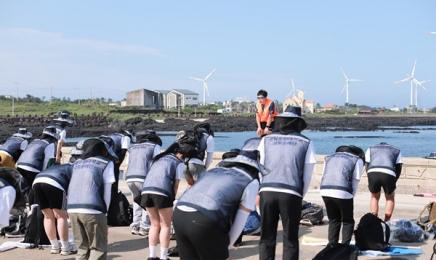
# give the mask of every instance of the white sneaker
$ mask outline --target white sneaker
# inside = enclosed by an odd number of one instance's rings
[[[138,235],[140,230],[141,229],[137,226],[133,226],[131,229],[131,234],[136,235]]]
[[[60,254],[64,256],[75,254],[77,254],[77,248],[75,244],[70,242],[67,244],[69,244],[68,248],[63,248],[62,247],[61,252]]]
[[[139,232],[137,233],[141,236],[147,236],[148,234],[148,230],[145,229],[141,227],[140,229],[139,227]]]
[[[51,254],[59,254],[61,251],[61,247],[60,242],[57,247],[53,247],[52,245]]]

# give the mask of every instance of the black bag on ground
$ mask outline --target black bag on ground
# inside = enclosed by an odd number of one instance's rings
[[[358,250],[355,246],[342,244],[340,243],[333,243],[329,244],[314,257],[313,260],[357,260],[358,258]]]
[[[355,237],[356,245],[360,250],[384,250],[391,245],[389,244],[390,232],[390,227],[383,221],[369,212],[361,218],[356,230],[354,232]]]
[[[312,203],[306,203],[308,202],[304,203],[303,203],[302,207],[303,207],[301,214],[301,220],[306,219],[310,220],[310,222],[314,225],[321,224],[324,216],[323,209],[324,208],[320,205]]]
[[[44,227],[44,218],[43,214],[38,205],[35,205],[32,209],[28,215],[25,222],[25,234],[23,242],[26,243],[30,243],[34,245],[30,248],[35,248],[41,245],[50,245],[50,242],[46,234]]]
[[[118,193],[114,195],[112,199],[111,200],[111,204],[107,215],[108,225],[113,226],[128,226],[132,223],[133,219],[133,211],[128,200],[124,194],[120,191],[118,191]]]

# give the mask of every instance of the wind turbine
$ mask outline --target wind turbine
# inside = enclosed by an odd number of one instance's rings
[[[203,79],[191,77],[188,78],[195,80],[204,82],[203,83],[203,105],[207,104],[206,103],[206,92],[209,97],[209,92],[207,86],[206,80],[207,82],[207,80],[212,74],[216,69],[216,68],[214,69]]]
[[[411,92],[410,90],[411,95],[410,100],[410,109],[412,109],[413,103],[413,83],[414,83],[418,81],[414,78],[414,74],[416,66],[417,60],[415,60],[415,63],[412,70],[411,76],[408,75],[408,77],[404,79],[394,82],[394,84],[404,82],[408,80],[410,80]]]
[[[418,85],[420,86],[425,90],[427,89],[421,84],[427,82],[428,82],[431,80],[419,81],[415,79],[414,78],[415,88],[415,106],[418,111]]]
[[[349,86],[349,82],[353,82],[362,81],[364,80],[356,79],[348,79],[342,68],[340,68],[346,80],[345,86],[344,87],[341,92],[342,94],[345,89],[346,91],[346,104],[350,103],[349,102],[349,98],[348,100],[349,94],[349,89],[348,91]]]
[[[436,32],[434,32],[428,31],[427,34],[436,34]]]
[[[292,85],[292,89],[285,98],[285,99],[291,95],[292,93],[295,97],[295,93],[297,89],[295,88],[294,83],[292,77],[291,79]]]

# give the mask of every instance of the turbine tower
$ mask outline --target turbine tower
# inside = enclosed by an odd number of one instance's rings
[[[415,87],[415,106],[418,111],[418,85],[422,87],[425,91],[427,89],[421,84],[427,82],[428,82],[431,80],[419,81],[416,79],[414,79]]]
[[[209,92],[207,87],[207,83],[206,82],[208,78],[209,78],[216,69],[216,68],[214,69],[203,79],[191,77],[188,78],[195,80],[204,82],[203,83],[203,105],[206,105],[206,92],[209,97]]]
[[[348,78],[342,68],[340,68],[345,78],[346,82],[344,87],[341,92],[342,93],[343,93],[345,89],[346,91],[346,104],[350,103],[349,102],[349,89],[348,91],[349,86],[349,82],[355,82],[362,81],[364,80],[356,79],[348,79]]]
[[[404,82],[408,80],[410,80],[410,94],[411,92],[410,101],[410,109],[412,109],[413,103],[413,83],[419,82],[414,78],[414,74],[416,66],[417,60],[415,60],[415,63],[413,67],[411,75],[404,79],[394,82],[394,84]]]

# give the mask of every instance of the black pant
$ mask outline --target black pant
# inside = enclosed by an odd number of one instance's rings
[[[260,193],[261,227],[261,235],[259,247],[259,260],[271,260],[275,259],[276,239],[278,225],[279,215],[281,216],[283,228],[283,259],[295,260],[299,260],[299,245],[298,234],[302,208],[302,197],[291,194],[278,192],[265,191]]]
[[[329,220],[328,239],[330,243],[339,242],[339,235],[342,223],[342,244],[349,244],[351,240],[353,234],[355,221],[353,217],[354,213],[354,206],[353,199],[341,199],[323,196],[323,198]]]
[[[179,255],[181,260],[224,260],[229,257],[228,248],[230,241],[229,235],[219,224],[203,214],[199,212],[185,212],[176,208],[174,211],[173,220],[173,224],[176,235],[177,244]]]

